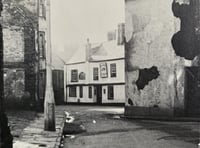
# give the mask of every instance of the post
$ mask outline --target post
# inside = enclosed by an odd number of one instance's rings
[[[50,17],[51,17],[50,12],[50,0],[47,0],[46,12],[47,30],[47,42],[46,59],[46,85],[45,96],[44,107],[45,125],[45,130],[50,131],[55,131],[55,104],[53,88],[52,83],[52,76],[51,61],[52,63],[51,56],[51,35],[50,30],[51,32]]]
[[[0,21],[1,19],[0,26],[0,148],[12,148],[12,144],[13,138],[10,132],[10,128],[9,130],[7,115],[6,117],[4,106],[4,87],[3,68],[3,38],[2,25],[2,21],[1,12],[3,7],[2,6],[2,1],[0,0]]]

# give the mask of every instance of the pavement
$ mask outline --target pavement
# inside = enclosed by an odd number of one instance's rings
[[[25,112],[25,111],[22,112],[18,111],[15,113],[19,118],[13,116],[13,114],[8,112],[8,115],[9,123],[11,127],[11,134],[12,132],[14,138],[13,143],[13,147],[16,148],[38,148],[42,147],[51,148],[58,148],[60,144],[60,140],[61,140],[64,121],[64,112],[65,108],[63,105],[62,107],[56,106],[55,112],[56,120],[56,131],[54,132],[44,131],[44,114],[42,113]],[[24,116],[25,114],[25,118],[21,118],[21,116]],[[18,127],[19,128],[14,128],[14,127]]]

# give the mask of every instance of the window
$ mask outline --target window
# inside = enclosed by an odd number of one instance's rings
[[[111,77],[116,77],[117,76],[116,73],[116,64],[114,63],[115,64],[110,64],[110,73]]]
[[[82,98],[83,98],[83,86],[80,86],[79,89],[79,97]]]
[[[93,80],[98,80],[99,79],[98,68],[96,67],[94,68],[93,69]]]
[[[39,50],[40,58],[45,58],[46,57],[45,54],[46,54],[45,49],[45,41],[46,43],[45,38],[45,32],[41,31],[39,33]]]
[[[89,98],[92,98],[92,88],[93,87],[89,86],[89,88],[88,92],[89,90],[88,94]]]
[[[71,82],[78,82],[78,70],[71,70]]]
[[[76,86],[72,86],[70,87],[69,88],[69,97],[76,97]]]
[[[39,5],[39,15],[40,17],[44,17],[45,19],[46,15],[45,5],[45,1],[43,0],[38,1],[40,2]]]
[[[113,100],[114,98],[114,91],[113,86],[108,86],[108,100]]]

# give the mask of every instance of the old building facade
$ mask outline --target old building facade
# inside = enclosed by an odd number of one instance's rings
[[[126,53],[126,98],[125,115],[132,116],[136,115],[153,116],[200,116],[200,104],[199,100],[200,96],[199,73],[199,26],[199,2],[196,0],[188,0],[184,1],[178,0],[126,0],[126,43],[125,47]]]
[[[15,106],[23,104],[28,107],[33,106],[39,97],[37,97],[39,90],[38,83],[40,78],[38,74],[40,70],[45,69],[45,52],[47,44],[45,31],[47,31],[45,15],[46,7],[46,0],[37,0],[33,1],[25,0],[3,0],[3,7],[4,5],[2,16],[3,14],[3,28],[4,50],[4,81],[5,99],[9,106],[11,104]]]
[[[124,24],[119,24],[118,29],[118,39],[116,39],[115,35],[112,37],[111,33],[108,33],[108,41],[102,43],[96,44],[91,44],[88,40],[86,45],[81,47],[67,63],[65,66],[65,102],[70,103],[93,103],[102,104],[119,103],[123,104],[125,101],[125,75],[124,71],[125,67],[124,52],[124,44],[123,40],[124,30]]]

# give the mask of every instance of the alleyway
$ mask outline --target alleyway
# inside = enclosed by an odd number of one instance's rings
[[[65,109],[67,111],[75,118],[74,122],[82,125],[86,127],[87,132],[80,134],[71,136],[66,136],[64,143],[64,148],[127,148],[181,148],[196,148],[199,140],[199,123],[195,122],[169,122],[149,121],[129,120],[121,119],[118,115],[123,113],[123,107],[116,107],[78,106],[66,106]]]

